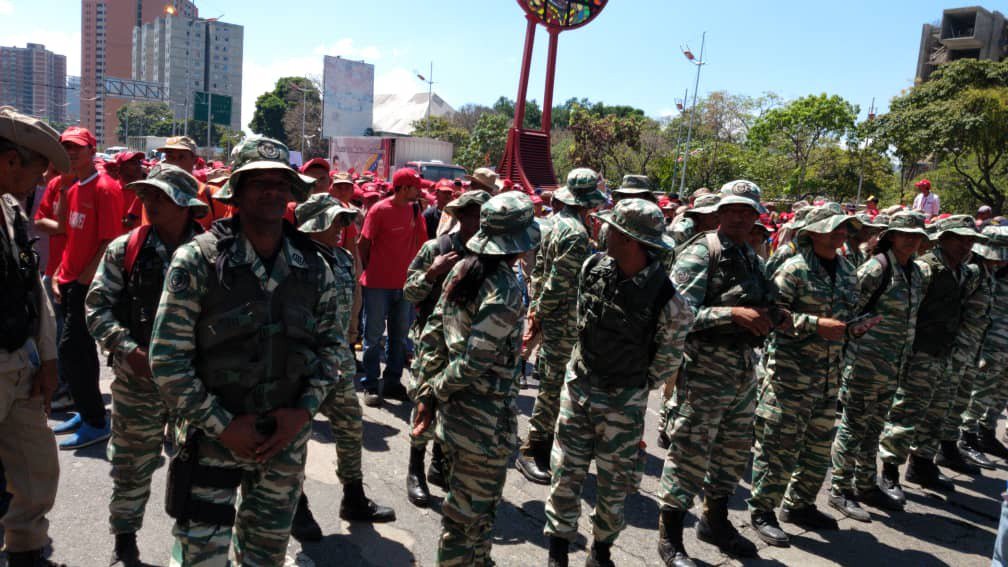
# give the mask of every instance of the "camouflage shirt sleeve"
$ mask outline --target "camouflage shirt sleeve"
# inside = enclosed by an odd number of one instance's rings
[[[673,281],[678,291],[690,304],[694,317],[694,324],[693,329],[697,331],[731,323],[731,307],[719,306],[708,307],[703,304],[707,292],[708,270],[710,254],[704,243],[696,242],[684,248],[681,254],[677,254],[673,276]]]
[[[449,353],[444,332],[442,303],[440,300],[428,320],[417,348],[416,356],[419,362],[417,369],[417,379],[418,385],[416,395],[418,400],[434,398],[434,394],[430,384],[431,378],[442,372],[448,364]]]
[[[114,239],[108,246],[100,262],[85,299],[86,320],[91,334],[105,350],[125,356],[138,347],[138,343],[131,337],[129,329],[115,317],[113,309],[120,301],[125,288],[125,276],[124,271],[125,251],[129,234]]]
[[[337,349],[340,361],[338,368],[343,379],[352,379],[356,372],[356,360],[351,346],[346,338],[348,333],[353,304],[353,294],[355,285],[354,268],[354,259],[345,249],[339,248],[334,251],[333,275],[334,279],[334,310],[338,313],[337,322],[339,327],[336,332],[339,336],[340,345]]]
[[[649,387],[654,389],[676,375],[682,363],[685,340],[693,325],[694,315],[689,303],[681,294],[677,293],[673,298],[666,303],[659,315],[655,343],[657,347],[656,353],[649,369]]]
[[[587,231],[577,231],[571,230],[561,237],[557,245],[557,250],[550,266],[543,266],[546,271],[543,279],[537,303],[537,317],[541,320],[547,317],[558,309],[570,297],[572,288],[576,287],[577,278],[582,264],[589,254],[589,239]],[[559,226],[553,230],[563,230]]]
[[[356,368],[347,340],[347,326],[341,322],[339,291],[332,271],[324,269],[320,271],[318,283],[319,298],[315,308],[316,327],[317,355],[325,368],[340,369],[344,374],[342,379],[351,379]],[[308,382],[307,386],[300,398],[297,407],[305,409],[313,416],[317,413],[322,402],[338,379],[334,372],[317,372]],[[324,260],[319,256],[318,261],[324,264]]]
[[[774,274],[773,280],[778,289],[777,304],[785,309],[792,310],[793,335],[797,337],[804,337],[817,332],[819,316],[793,311],[792,307],[805,291],[805,283],[809,277],[807,268],[800,255],[796,255],[783,264]]]
[[[858,266],[856,272],[857,276],[859,296],[856,306],[856,313],[859,314],[864,310],[872,296],[882,285],[886,285],[889,283],[881,281],[885,270],[880,262],[874,258],[870,258]],[[893,269],[898,269],[894,265]]]
[[[435,238],[424,243],[409,266],[407,272],[407,278],[403,290],[404,298],[411,303],[417,304],[425,300],[433,290],[433,283],[426,279],[426,272],[438,254],[438,244]]]
[[[166,285],[161,297],[155,319],[149,355],[153,377],[169,410],[214,437],[220,436],[234,416],[219,403],[217,397],[209,392],[201,380],[196,377],[194,366],[195,344],[195,327],[201,312],[201,300],[207,292],[206,282],[209,272],[196,242],[183,244],[175,253],[169,268],[169,276],[175,279],[175,285]]]

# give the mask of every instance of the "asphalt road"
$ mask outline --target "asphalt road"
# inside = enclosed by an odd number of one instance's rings
[[[309,451],[305,489],[326,535],[320,543],[302,546],[291,539],[286,565],[319,566],[433,566],[440,527],[439,508],[444,493],[432,486],[433,506],[427,510],[414,507],[405,498],[405,477],[408,454],[407,423],[410,407],[390,400],[382,409],[364,408],[364,471],[366,492],[371,498],[396,510],[398,521],[386,525],[348,524],[337,517],[342,491],[334,471],[335,449],[327,421],[317,418]],[[839,532],[809,533],[784,523],[784,529],[793,537],[790,549],[768,548],[760,542],[760,558],[746,565],[857,565],[972,566],[989,565],[999,515],[1000,495],[1008,478],[1008,465],[977,478],[954,477],[958,491],[949,498],[909,488],[907,510],[892,515],[874,510],[870,525],[841,519]],[[59,454],[62,470],[57,504],[51,514],[52,559],[77,567],[107,566],[114,540],[106,527],[111,483],[104,445]],[[530,484],[511,466],[502,503],[497,512],[493,557],[500,566],[529,566],[546,564],[547,540],[542,534],[547,487]],[[626,508],[628,527],[613,547],[616,565],[661,565],[657,552],[657,532],[659,480],[664,454],[656,445],[656,427],[660,397],[657,391],[651,394],[645,438],[649,458],[640,492],[630,497]],[[142,558],[151,565],[167,565],[172,542],[171,521],[163,511],[166,466],[157,471],[145,524],[138,537]],[[695,516],[687,517],[686,548],[700,565],[736,565],[741,564],[694,537]],[[585,485],[579,542],[572,548],[572,565],[583,564],[591,532],[589,514],[594,501],[594,477],[591,473]],[[731,518],[744,534],[756,541],[744,509],[749,485],[745,481],[731,503]],[[534,382],[519,395],[520,431],[524,434],[536,391]],[[103,369],[102,387],[107,401],[111,371]],[[829,511],[823,489],[818,500],[821,509]]]

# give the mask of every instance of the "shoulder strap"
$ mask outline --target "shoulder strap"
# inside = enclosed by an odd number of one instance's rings
[[[125,250],[124,265],[125,279],[128,280],[130,276],[141,249],[146,241],[152,227],[152,225],[143,225],[134,229],[130,233]]]
[[[865,307],[862,313],[869,313],[874,310],[882,294],[887,290],[890,285],[892,277],[892,266],[885,253],[878,253],[873,258],[883,266],[883,271],[880,283],[873,293]]]

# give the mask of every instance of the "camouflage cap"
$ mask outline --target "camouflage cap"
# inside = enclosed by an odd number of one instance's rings
[[[720,192],[720,200],[718,207],[735,204],[743,204],[753,207],[758,213],[762,214],[767,212],[761,203],[761,190],[755,183],[745,180],[736,180],[727,183],[722,186]]]
[[[191,137],[185,136],[175,136],[166,139],[166,143],[162,146],[157,148],[156,151],[161,152],[171,149],[190,151],[195,155],[197,150],[197,144]]]
[[[825,204],[813,207],[809,213],[805,217],[803,226],[798,230],[799,234],[804,233],[809,233],[828,234],[845,225],[850,225],[855,229],[860,228],[861,223],[856,217],[846,214],[840,204],[835,202],[827,202]]]
[[[232,171],[230,178],[213,197],[228,204],[234,196],[234,188],[239,185],[242,174],[251,171],[280,171],[286,174],[291,183],[291,190],[296,201],[304,201],[310,193],[310,189],[315,183],[316,179],[300,174],[290,166],[289,151],[286,145],[274,139],[258,136],[252,136],[244,140],[233,149],[230,164]]]
[[[494,255],[508,255],[522,253],[538,247],[541,239],[541,233],[538,221],[534,216],[534,209],[531,199],[525,194],[514,190],[494,196],[481,206],[480,229],[466,244],[466,248],[477,254]]]
[[[862,226],[868,228],[876,228],[881,229],[885,228],[885,223],[879,223],[871,217],[871,215],[865,212],[861,212],[856,214],[855,216]]]
[[[938,220],[932,223],[934,230],[935,237],[939,239],[946,234],[953,234],[970,237],[984,238],[978,231],[977,233],[975,220],[971,215],[952,215],[946,218]]]
[[[688,215],[700,215],[716,213],[721,199],[721,195],[711,194],[708,193],[700,196],[695,200],[692,208],[688,209],[684,214]]]
[[[996,226],[988,226],[983,229],[982,234],[987,240],[973,243],[972,251],[985,259],[1002,262],[1008,262],[1008,227]]]
[[[317,193],[309,196],[307,200],[296,207],[295,212],[295,218],[299,226],[299,231],[307,233],[319,233],[328,230],[336,220],[342,216],[344,223],[340,226],[346,226],[355,220],[360,213],[359,209],[352,207],[347,207],[327,193]]]
[[[903,211],[892,215],[889,219],[887,228],[880,235],[880,239],[893,232],[899,232],[909,234],[916,234],[925,237],[929,237],[925,227],[924,216],[910,211]]]
[[[345,184],[354,185],[353,179],[351,177],[349,173],[344,172],[340,172],[332,175],[332,185],[335,186],[339,184]]]
[[[473,187],[495,193],[500,189],[502,184],[497,173],[489,168],[478,168],[470,175],[466,175],[465,178]]]
[[[596,172],[588,168],[577,168],[568,173],[566,185],[558,189],[554,194],[554,198],[567,205],[591,208],[606,203],[606,198],[598,188],[599,177]]]
[[[490,200],[491,196],[487,191],[482,190],[468,191],[446,204],[443,211],[455,217],[455,213],[469,206],[474,205],[481,206]]]
[[[191,174],[176,166],[165,163],[160,163],[151,169],[146,179],[136,181],[126,185],[126,189],[134,191],[138,198],[142,198],[148,191],[155,190],[165,193],[177,206],[193,208],[194,218],[201,218],[210,212],[208,205],[198,198],[199,183]]]
[[[612,192],[628,196],[640,195],[651,192],[651,186],[650,179],[645,175],[628,174],[623,177],[621,185]]]
[[[594,213],[593,216],[633,239],[649,247],[659,249],[672,249],[675,245],[675,241],[665,234],[665,219],[663,213],[658,205],[648,200],[637,198],[628,198],[620,201],[611,209]]]

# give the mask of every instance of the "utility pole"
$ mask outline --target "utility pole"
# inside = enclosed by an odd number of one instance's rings
[[[684,54],[688,60],[697,67],[697,71],[691,112],[687,135],[685,150],[683,157],[683,166],[681,172],[680,191],[680,198],[685,191],[685,179],[689,155],[692,130],[696,112],[697,92],[699,87],[700,73],[701,69],[704,64],[703,57],[706,31],[702,36],[701,50],[699,59],[695,59],[692,53],[688,48],[684,50]]]
[[[426,115],[426,120],[429,124],[432,100],[432,85],[434,84],[433,77],[433,64],[434,63],[430,62],[430,71],[428,77],[424,77],[424,75],[417,73],[417,77],[422,81],[428,84],[428,99]]]
[[[673,183],[676,176],[676,172],[680,155],[681,133],[683,122],[681,118],[678,125],[674,156],[672,177]],[[677,110],[679,110],[681,115],[684,112],[686,103],[688,99],[688,89],[684,89],[684,96],[680,104],[677,100],[676,104]],[[679,198],[683,198],[681,194]]]
[[[861,201],[864,171],[864,148],[859,148],[860,166],[858,183],[857,196],[855,203],[856,205],[860,205]],[[874,96],[869,107],[868,120],[870,121],[874,119]],[[865,147],[867,144],[865,140]]]

